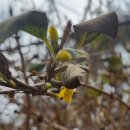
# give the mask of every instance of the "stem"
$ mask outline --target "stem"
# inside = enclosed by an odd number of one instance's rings
[[[2,90],[4,91],[0,91],[0,95],[3,94],[8,94],[12,92],[16,93],[20,90]]]
[[[47,38],[43,38],[44,43],[45,41],[46,46],[52,54],[54,59],[55,61],[55,59],[54,56],[55,58],[55,54],[54,50],[49,42]]]
[[[129,109],[130,109],[130,106],[126,103],[122,101],[119,97],[113,95],[103,91],[99,89],[89,85],[81,85],[86,87],[88,87],[86,88],[92,89],[105,95],[116,100],[120,103],[125,106]]]
[[[31,110],[31,105],[30,98],[29,94],[26,94],[25,99],[26,105],[26,109],[25,107],[26,111],[26,117],[25,126],[25,130],[30,130],[29,122],[30,120],[31,111],[30,108]],[[19,37],[17,34],[15,38],[16,39],[18,50],[20,56],[22,67],[21,65],[22,68],[23,76],[26,83],[28,84],[28,79],[25,79],[26,75],[25,71],[26,69],[24,62],[24,58],[22,53],[19,41]]]

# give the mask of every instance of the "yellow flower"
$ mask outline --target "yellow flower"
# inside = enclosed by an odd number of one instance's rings
[[[74,89],[68,89],[65,87],[63,87],[58,95],[57,95],[59,99],[63,99],[66,103],[70,103],[72,100],[73,95],[75,91]]]
[[[68,61],[72,59],[72,55],[67,51],[65,50],[61,50],[57,53],[56,58],[58,61],[62,61],[63,62]]]

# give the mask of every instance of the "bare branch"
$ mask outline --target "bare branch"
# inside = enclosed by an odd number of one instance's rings
[[[122,101],[119,97],[113,95],[103,91],[90,85],[81,85],[86,87],[88,87],[86,88],[92,89],[98,92],[100,92],[100,93],[105,95],[116,100],[120,103],[125,106],[129,109],[130,109],[130,106],[126,103]]]
[[[26,109],[26,119],[25,126],[25,130],[30,130],[30,125],[29,124],[30,118],[31,112],[30,114],[31,110],[30,112],[31,107],[31,103],[29,94],[26,94],[26,104],[27,102]],[[22,69],[23,74],[25,82],[28,83],[28,79],[25,79],[26,75],[25,71],[26,69],[24,61],[24,59],[21,49],[19,41],[19,37],[17,34],[15,37],[17,44],[19,54],[21,59]]]
[[[12,92],[16,93],[20,91],[18,90],[2,90],[0,91],[0,95],[3,94],[8,94]]]
[[[83,19],[81,20],[85,20],[87,16],[87,14],[89,11],[91,7],[92,0],[88,0],[86,6],[84,10]]]

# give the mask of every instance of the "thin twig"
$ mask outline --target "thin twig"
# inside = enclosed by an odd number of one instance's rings
[[[70,33],[72,24],[71,21],[68,21],[66,26],[64,30],[63,36],[61,42],[61,43],[57,51],[58,51],[63,48],[64,45]]]
[[[12,92],[16,93],[20,91],[18,90],[0,90],[0,94],[8,94]]]
[[[30,119],[31,111],[30,112],[31,106],[30,98],[29,94],[26,94],[26,104],[27,102],[26,109],[26,119],[25,126],[25,130],[30,130],[30,126],[29,123]],[[26,75],[25,71],[26,69],[24,61],[24,59],[21,49],[19,41],[19,37],[17,34],[15,37],[17,44],[18,50],[20,57],[22,66],[22,70],[25,82],[28,83],[28,79],[25,79]]]
[[[67,69],[67,65],[61,65],[63,66],[58,66],[60,67],[55,68],[55,73],[54,71],[55,74],[65,71]],[[47,77],[48,75],[47,76],[47,71],[45,72],[41,75],[38,77],[42,79],[43,77],[43,79]]]
[[[130,109],[130,106],[126,103],[122,101],[119,97],[113,95],[103,91],[90,85],[81,85],[86,87],[92,89],[98,92],[100,92],[100,93],[105,95],[116,100],[120,103],[125,106],[129,109]]]
[[[16,88],[19,89],[24,90],[37,91],[37,88],[35,86],[31,86],[27,84],[23,83],[19,81],[14,78],[13,79],[13,80],[16,84]]]
[[[92,0],[89,0],[86,5],[85,9],[84,10],[83,19],[81,20],[85,20],[87,16],[87,14],[89,11],[91,7]]]
[[[41,83],[34,84],[33,86],[34,88],[37,87],[42,86],[46,83],[45,82],[41,82]]]

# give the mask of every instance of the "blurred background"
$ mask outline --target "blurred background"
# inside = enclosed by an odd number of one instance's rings
[[[29,11],[36,10],[46,12],[49,22],[49,26],[54,25],[58,30],[59,36],[62,37],[64,28],[69,20],[71,19],[72,25],[88,20],[109,12],[116,11],[119,19],[119,28],[117,37],[114,39],[104,35],[100,36],[83,48],[89,53],[90,57],[88,63],[90,71],[88,83],[112,95],[117,96],[124,102],[130,105],[130,7],[130,0],[71,0],[67,1],[55,0],[0,0],[0,21],[2,21],[9,18]],[[111,97],[90,89],[84,87],[80,87],[77,94],[74,96],[73,100],[70,104],[66,104],[65,102],[44,96],[27,96],[23,93],[15,94],[14,99],[12,99],[10,95],[0,95],[0,130],[130,130],[130,110],[120,102]],[[24,74],[17,42],[18,42],[19,42],[23,58],[24,58],[25,70],[26,76],[35,68],[40,73],[42,73],[46,64],[48,55],[44,44],[36,38],[24,32],[20,31],[18,41],[13,36],[5,40],[4,44],[0,44],[0,48],[3,53],[10,61],[10,70],[15,78],[19,79],[24,82]],[[65,45],[67,47],[75,47],[76,42],[72,34],[70,34]],[[33,85],[35,78],[29,79],[29,83]],[[1,86],[0,86],[0,89],[7,89]]]

